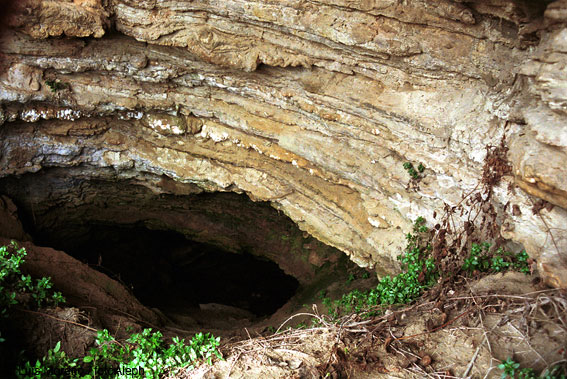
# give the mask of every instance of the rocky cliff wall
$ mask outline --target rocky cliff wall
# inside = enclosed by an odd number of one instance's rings
[[[114,180],[132,180],[157,192],[179,194],[213,190],[245,193],[254,200],[268,201],[314,237],[343,251],[361,266],[374,266],[379,275],[397,271],[396,260],[413,219],[423,215],[432,227],[443,210],[463,205],[463,212],[452,215],[455,225],[470,218],[471,203],[461,200],[480,188],[486,172],[485,158],[491,146],[507,145],[511,169],[490,192],[489,205],[502,237],[526,248],[550,285],[567,287],[567,0],[534,2],[505,0],[474,1],[426,0],[407,2],[389,0],[177,1],[82,0],[56,1],[18,1],[1,42],[0,178],[35,172],[51,167],[72,168],[68,175],[113,176]],[[411,180],[403,166],[406,161],[426,166],[419,180]]]

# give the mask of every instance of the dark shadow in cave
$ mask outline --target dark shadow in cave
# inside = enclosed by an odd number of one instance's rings
[[[275,262],[243,252],[237,254],[225,251],[218,247],[189,240],[179,233],[172,231],[150,230],[142,226],[127,226],[91,224],[80,233],[58,239],[55,232],[37,237],[38,243],[62,250],[102,272],[122,282],[132,289],[135,295],[144,305],[161,309],[180,309],[194,307],[207,303],[217,303],[236,307],[247,310],[258,316],[271,315],[287,302],[297,291],[299,284],[295,278],[284,273]],[[64,229],[65,225],[58,225]]]
[[[134,293],[145,305],[161,309],[171,321],[185,326],[208,325],[214,319],[220,329],[231,329],[230,317],[241,320],[270,315],[285,304],[290,309],[315,297],[315,286],[335,281],[338,275],[346,275],[349,265],[354,265],[345,254],[318,241],[301,230],[291,219],[268,203],[253,201],[244,194],[220,192],[203,192],[194,185],[178,183],[164,176],[138,179],[120,179],[112,169],[91,171],[84,167],[42,169],[36,173],[0,178],[0,193],[12,199],[24,228],[36,245],[52,247],[66,252],[132,287]],[[216,306],[202,307],[196,305],[209,303],[223,304],[250,311],[246,312]]]

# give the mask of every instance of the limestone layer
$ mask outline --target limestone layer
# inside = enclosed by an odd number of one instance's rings
[[[314,237],[345,252],[358,265],[375,267],[378,275],[397,271],[396,260],[413,219],[423,215],[432,226],[445,205],[457,206],[463,196],[478,188],[487,147],[507,141],[513,176],[504,177],[492,197],[504,238],[525,247],[550,285],[567,287],[567,50],[567,0],[553,2],[424,0],[405,2],[389,0],[172,1],[86,0],[62,1],[19,1],[2,40],[0,177],[37,172],[49,167],[66,167],[96,176],[97,170],[112,169],[119,180],[135,177],[158,193],[164,176],[177,183],[174,188],[245,193],[254,200],[268,201]],[[422,163],[426,168],[418,184],[411,183],[403,162]],[[541,198],[553,205],[534,213],[532,208]]]

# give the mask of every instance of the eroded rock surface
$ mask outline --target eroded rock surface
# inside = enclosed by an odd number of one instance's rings
[[[551,285],[567,287],[567,165],[567,31],[566,24],[567,2],[474,1],[424,0],[407,3],[385,0],[361,1],[335,0],[313,1],[214,1],[170,2],[117,0],[105,1],[27,1],[20,3],[2,40],[0,177],[37,172],[49,167],[73,168],[74,176],[110,169],[120,181],[135,177],[157,192],[163,190],[162,176],[172,179],[166,185],[183,191],[188,183],[199,191],[231,191],[269,202],[318,239],[345,252],[361,266],[374,266],[379,274],[392,273],[412,220],[421,215],[434,225],[433,214],[456,204],[479,185],[487,145],[496,146],[505,137],[514,174],[503,178],[491,200],[499,211],[502,236],[524,246]],[[423,163],[427,167],[418,186],[410,186],[403,162]],[[534,214],[531,207],[541,198],[554,205]]]

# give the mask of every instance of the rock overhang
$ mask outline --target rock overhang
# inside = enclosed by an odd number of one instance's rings
[[[352,8],[320,3],[323,8],[294,8],[294,4],[274,5],[237,1],[217,6],[227,12],[212,12],[199,2],[168,10],[166,4],[114,1],[104,8],[98,3],[69,3],[83,12],[99,12],[102,21],[112,13],[117,34],[106,30],[103,37],[95,28],[91,34],[102,39],[46,38],[29,28],[6,34],[3,41],[4,63],[8,68],[3,78],[2,176],[34,172],[50,167],[84,167],[90,170],[114,170],[125,176],[164,175],[175,182],[194,184],[199,190],[246,192],[252,199],[269,201],[314,237],[347,253],[357,264],[375,267],[380,275],[397,271],[395,256],[402,251],[404,233],[417,215],[429,218],[446,203],[453,206],[480,182],[480,167],[488,145],[496,146],[504,135],[511,144],[510,157],[516,182],[522,190],[508,191],[513,180],[504,178],[492,202],[502,207],[508,203],[517,205],[523,213],[502,215],[503,236],[523,244],[553,285],[565,287],[564,182],[565,166],[545,164],[565,153],[555,141],[562,141],[565,114],[560,63],[566,59],[561,46],[564,25],[554,17],[563,2],[553,2],[544,16],[542,4],[531,8],[510,0],[505,8],[475,2],[465,5],[448,1],[432,8],[427,2],[411,5],[378,4]],[[409,178],[401,165],[408,160],[428,167],[418,189],[408,188]],[[523,190],[558,206],[539,215],[530,214],[533,201]],[[554,114],[542,121],[527,111],[534,108]],[[46,82],[61,82],[67,87],[54,91]],[[330,24],[331,14],[350,22]],[[85,37],[68,28],[67,36]],[[150,12],[152,22],[141,16]]]

